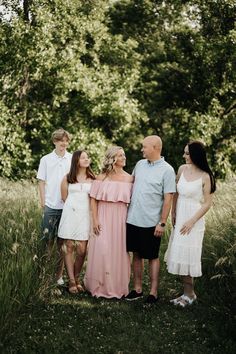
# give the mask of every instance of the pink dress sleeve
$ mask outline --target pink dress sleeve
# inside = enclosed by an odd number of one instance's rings
[[[90,197],[95,198],[93,199],[100,200],[110,202],[119,202],[130,203],[130,201],[132,189],[133,184],[131,183],[126,182],[110,181],[104,180],[106,181],[95,180],[92,184],[90,193]]]
[[[92,183],[90,191],[90,197],[94,198],[95,200],[98,193],[100,187],[101,181],[97,180],[94,180]]]

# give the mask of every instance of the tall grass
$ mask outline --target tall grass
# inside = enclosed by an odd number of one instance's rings
[[[35,303],[40,299],[46,299],[45,295],[51,283],[52,265],[47,263],[40,240],[40,232],[41,212],[38,202],[37,188],[35,184],[26,181],[14,182],[0,179],[0,234],[1,238],[0,247],[0,310],[0,318],[1,334],[11,330],[12,318],[28,304]],[[235,217],[236,203],[235,197],[236,193],[236,179],[218,185],[218,189],[214,199],[214,205],[208,213],[206,219],[206,232],[204,240],[202,263],[203,263],[203,276],[195,282],[201,299],[205,294],[214,306],[218,306],[219,311],[230,312],[235,301],[236,263],[235,255],[236,245],[235,235],[236,227]],[[163,268],[163,271],[171,282],[176,282],[175,277],[169,277]],[[162,253],[165,249],[167,240],[163,240]],[[161,288],[165,286],[165,280],[162,276],[161,283]],[[165,293],[170,291],[166,289]]]
[[[236,197],[236,180],[232,179],[226,183],[218,183],[218,189],[215,197],[213,206],[207,215],[207,222],[203,250],[203,255],[202,259],[204,275],[201,280],[202,284],[206,290],[212,294],[217,302],[225,309],[233,309],[236,299]]]
[[[41,212],[38,205],[37,188],[32,183],[23,181],[18,183],[0,179],[0,234],[1,238],[0,247],[0,309],[0,321],[1,333],[8,331],[13,316],[24,306],[35,300],[38,296],[41,290],[42,282],[42,249],[40,249],[39,235],[41,216]]]

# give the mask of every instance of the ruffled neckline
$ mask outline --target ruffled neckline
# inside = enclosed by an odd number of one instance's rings
[[[114,181],[110,180],[106,180],[102,181],[100,180],[96,180],[94,181],[93,181],[90,193],[90,196],[98,200],[113,202],[123,202],[128,203],[130,202],[131,194],[133,183],[131,182]]]

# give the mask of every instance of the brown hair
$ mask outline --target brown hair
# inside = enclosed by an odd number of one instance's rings
[[[58,129],[53,132],[51,137],[53,142],[61,141],[64,137],[68,139],[66,140],[70,141],[71,138],[69,133],[65,130],[62,128],[60,128]]]
[[[191,141],[187,144],[189,149],[189,154],[193,164],[194,164],[200,169],[205,172],[209,174],[211,185],[211,193],[214,193],[216,189],[216,183],[215,178],[212,171],[209,166],[206,155],[206,149],[203,143],[199,141],[195,140],[197,141]]]
[[[78,164],[79,162],[80,157],[83,152],[88,153],[84,150],[78,150],[74,152],[72,156],[71,165],[69,173],[67,175],[67,182],[73,184],[78,182],[77,179],[77,175],[79,167],[80,168]],[[90,166],[89,165],[86,169],[86,174],[87,178],[95,179],[95,176]]]

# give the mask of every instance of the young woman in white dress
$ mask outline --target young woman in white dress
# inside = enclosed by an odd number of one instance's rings
[[[201,268],[201,259],[202,245],[205,227],[204,216],[210,208],[212,204],[213,194],[216,188],[214,176],[208,164],[204,145],[198,141],[192,141],[185,146],[184,151],[185,165],[180,166],[177,176],[177,193],[174,195],[172,209],[172,222],[173,228],[165,258],[167,265],[168,272],[174,274],[181,275],[183,279],[184,294],[179,297],[170,301],[175,305],[184,307],[193,303],[197,299],[194,289],[193,277],[198,277],[202,275]]]
[[[84,290],[79,279],[79,278],[86,254],[87,244],[89,238],[92,230],[91,224],[90,201],[89,195],[92,181],[96,178],[90,167],[90,160],[86,151],[78,150],[73,153],[70,171],[63,179],[61,185],[61,190],[62,200],[65,201],[58,231],[58,237],[64,239],[63,246],[64,259],[69,280],[69,291],[72,295]]]

